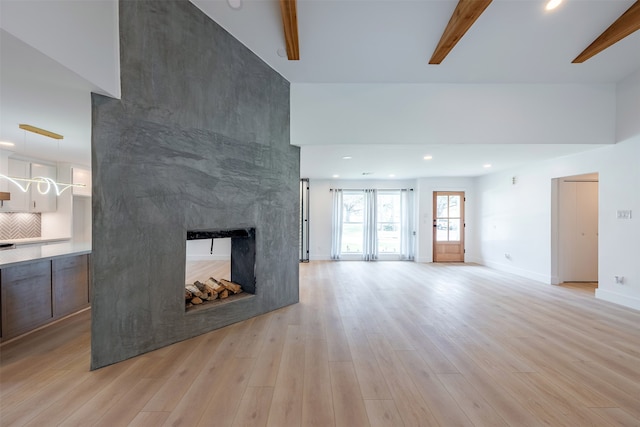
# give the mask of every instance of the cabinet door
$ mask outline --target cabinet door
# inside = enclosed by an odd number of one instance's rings
[[[91,171],[85,169],[79,168],[74,167],[72,171],[72,184],[84,184],[84,187],[73,187],[72,191],[74,196],[84,196],[91,197],[92,191],[92,181]]]
[[[11,200],[4,202],[8,208],[4,211],[15,212],[24,212],[29,211],[30,193],[21,191],[15,184],[10,183],[8,189],[11,194]],[[29,162],[12,159],[8,159],[8,176],[18,178],[30,178],[29,166]],[[21,181],[17,182],[24,187],[27,185],[27,182]]]
[[[33,212],[51,212],[56,210],[57,198],[57,194],[52,186],[46,194],[41,194],[37,184],[33,182],[31,189],[31,197],[30,210]],[[53,166],[31,163],[31,178],[41,177],[53,179],[55,182],[57,175],[57,169]],[[40,184],[40,187],[43,191],[47,189],[47,184]]]
[[[75,256],[60,258],[52,260],[53,288],[53,308],[55,318],[60,317],[70,314],[88,306],[89,304],[89,286],[88,263],[88,255]]]
[[[4,340],[24,333],[48,322],[52,319],[51,261],[41,261],[5,268],[0,271],[1,302],[2,312],[2,339]]]

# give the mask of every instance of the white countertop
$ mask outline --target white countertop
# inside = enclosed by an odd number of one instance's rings
[[[91,244],[87,243],[61,243],[57,244],[52,244],[5,250],[0,251],[0,268],[4,268],[16,265],[22,263],[32,262],[40,260],[51,259],[68,256],[86,254],[91,253]]]

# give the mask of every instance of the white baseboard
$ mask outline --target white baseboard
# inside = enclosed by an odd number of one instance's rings
[[[228,255],[191,255],[193,256],[188,256],[186,257],[186,261],[230,261],[230,256]]]
[[[524,277],[538,281],[548,284],[552,283],[551,275],[547,275],[536,272],[523,269],[507,264],[500,262],[486,261],[481,259],[477,259],[476,263],[487,266],[491,268]]]
[[[613,303],[627,307],[637,310],[640,310],[640,298],[632,296],[621,294],[607,290],[603,289],[597,288],[595,294],[596,298]]]

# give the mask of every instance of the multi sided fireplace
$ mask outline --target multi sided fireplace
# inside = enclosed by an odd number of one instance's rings
[[[191,283],[185,283],[185,307],[186,311],[208,307],[223,302],[228,302],[240,297],[244,297],[256,293],[256,279],[255,275],[256,253],[255,228],[244,228],[240,229],[212,230],[193,230],[187,231],[186,241],[201,240],[211,240],[211,254],[213,255],[214,242],[225,239],[230,241],[230,249],[224,249],[226,245],[220,245],[226,253],[221,256],[228,261],[228,272],[229,278],[219,276],[214,278],[213,270],[221,271],[220,268],[213,268],[213,261],[210,271],[207,267],[207,261],[203,262],[204,266],[199,266],[199,278]],[[191,303],[192,297],[197,293],[201,296],[202,304],[196,296],[197,306]],[[204,297],[197,291],[203,291]]]

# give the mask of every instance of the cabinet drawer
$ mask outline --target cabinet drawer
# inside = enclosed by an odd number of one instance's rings
[[[0,273],[1,286],[2,320],[2,340],[16,336],[49,322],[53,318],[52,302],[51,261],[42,261],[2,269]]]

